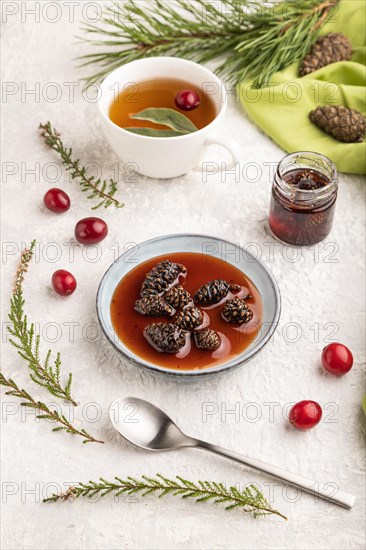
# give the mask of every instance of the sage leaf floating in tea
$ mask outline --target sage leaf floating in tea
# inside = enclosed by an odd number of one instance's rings
[[[170,130],[156,129],[144,127],[125,127],[124,130],[140,135],[144,136],[155,137],[175,137],[185,135],[185,134],[174,130]]]
[[[190,133],[198,130],[198,129],[189,118],[174,109],[166,108],[148,108],[132,115],[131,118],[139,120],[144,120],[168,126],[174,130],[183,133]]]
[[[173,109],[167,108],[148,108],[129,116],[133,119],[145,121],[167,126],[172,130],[145,128],[125,128],[125,130],[142,135],[156,137],[172,137],[192,133],[198,130],[198,129],[189,118]]]

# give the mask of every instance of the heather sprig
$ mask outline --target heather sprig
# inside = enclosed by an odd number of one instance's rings
[[[71,148],[66,148],[63,143],[59,134],[56,129],[52,127],[51,122],[44,124],[40,124],[41,136],[49,147],[59,154],[62,162],[66,169],[70,173],[71,179],[78,181],[82,191],[88,193],[86,198],[99,200],[98,204],[91,208],[94,210],[103,207],[107,208],[111,206],[118,208],[125,206],[114,197],[117,191],[117,183],[114,179],[104,180],[87,175],[86,167],[82,165],[79,159],[73,157],[73,152]]]
[[[55,397],[66,400],[77,407],[77,403],[71,394],[72,374],[67,375],[65,385],[61,381],[61,358],[59,352],[52,358],[52,351],[48,350],[44,358],[41,358],[40,347],[40,335],[36,333],[34,323],[30,323],[24,309],[25,302],[23,292],[23,288],[24,276],[28,269],[34,253],[35,245],[35,241],[33,240],[29,249],[24,250],[21,255],[21,259],[16,272],[13,288],[13,292],[10,301],[10,309],[9,318],[12,323],[8,327],[8,331],[11,335],[10,342],[16,349],[18,353],[26,362],[30,370],[30,377],[35,384],[44,388]]]
[[[18,398],[22,400],[21,405],[22,406],[34,409],[38,411],[37,418],[54,422],[56,425],[51,431],[64,431],[70,434],[81,436],[83,439],[83,443],[95,442],[98,443],[105,443],[102,441],[96,439],[85,430],[75,428],[65,416],[56,410],[52,410],[43,402],[35,400],[26,390],[22,389],[10,378],[6,378],[4,374],[0,371],[0,385],[8,388],[5,394]]]
[[[287,519],[284,515],[272,507],[258,488],[254,485],[250,485],[240,490],[234,486],[228,488],[222,483],[203,481],[192,482],[177,475],[175,479],[170,479],[158,473],[154,478],[144,475],[139,479],[130,476],[125,479],[116,476],[112,482],[102,478],[97,481],[92,481],[71,486],[66,492],[55,494],[48,498],[44,499],[44,502],[64,501],[82,497],[90,499],[98,495],[103,497],[113,492],[114,496],[139,494],[143,497],[154,495],[160,498],[170,495],[177,496],[186,499],[193,499],[197,502],[202,503],[211,502],[217,504],[223,504],[227,510],[239,509],[244,512],[251,514],[255,517],[274,514],[282,518]]]

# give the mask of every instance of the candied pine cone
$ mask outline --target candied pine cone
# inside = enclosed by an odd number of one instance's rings
[[[248,323],[253,317],[253,313],[244,299],[235,298],[226,302],[221,314],[224,320],[230,323],[235,324],[239,324]]]
[[[147,340],[153,347],[159,351],[172,354],[176,354],[183,348],[186,343],[187,332],[182,330],[176,325],[172,323],[152,323],[146,326],[144,331],[144,335]]]
[[[169,304],[176,309],[181,309],[187,305],[193,300],[189,292],[182,287],[180,284],[171,288],[165,292],[164,297],[165,301]]]
[[[175,319],[175,324],[181,328],[181,329],[186,330],[192,331],[203,323],[203,313],[199,308],[195,307],[187,307],[178,313]]]
[[[220,347],[221,343],[221,337],[216,331],[212,329],[207,328],[199,331],[196,331],[194,336],[196,345],[199,348],[208,351],[216,351]]]
[[[325,212],[319,212],[309,215],[311,216],[307,216],[306,225],[309,226],[318,226],[325,222],[327,218],[326,214],[323,213]]]
[[[172,316],[175,312],[172,306],[165,301],[163,297],[156,295],[151,295],[153,296],[148,296],[136,301],[135,304],[134,309],[139,313],[146,316]]]
[[[323,184],[318,183],[309,178],[310,179],[305,179],[298,184],[296,189],[299,190],[311,190],[313,191],[322,187],[323,187]]]
[[[340,33],[329,33],[319,37],[313,46],[311,50],[305,57],[299,69],[300,76],[304,76],[332,63],[340,61],[346,61],[350,60],[352,52],[352,47],[347,37]]]
[[[323,187],[329,183],[329,179],[324,175],[311,169],[304,168],[304,169],[295,171],[297,172],[294,176],[285,174],[285,178],[288,183],[294,186],[296,190],[314,190],[319,189]]]
[[[162,294],[173,285],[178,278],[180,274],[186,274],[187,270],[185,266],[181,264],[171,262],[170,260],[164,260],[156,265],[147,275],[141,289],[140,296],[144,297],[152,295]]]
[[[208,282],[201,286],[194,296],[194,302],[200,304],[198,305],[207,306],[215,304],[219,302],[226,297],[229,291],[240,291],[241,289],[240,285],[232,284],[220,279],[219,279]]]
[[[361,113],[354,109],[350,109],[342,105],[334,106],[326,105],[328,106],[318,107],[314,110],[310,112],[309,117],[314,124],[339,141],[348,143],[355,142],[362,142],[364,139],[366,131],[366,119]]]

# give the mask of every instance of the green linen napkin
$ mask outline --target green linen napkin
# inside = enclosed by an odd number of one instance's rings
[[[331,137],[311,123],[308,117],[309,112],[319,106],[328,104],[332,105],[343,104],[348,107],[356,109],[366,115],[366,0],[342,0],[337,11],[322,29],[322,35],[331,32],[343,32],[352,42],[353,52],[351,61],[334,63],[303,77],[298,77],[298,63],[294,63],[283,71],[274,74],[268,87],[258,90],[251,90],[249,81],[239,84],[238,89],[240,100],[251,119],[287,152],[304,151],[316,151],[329,157],[336,165],[340,172],[366,174],[366,142],[349,144],[340,142]]]

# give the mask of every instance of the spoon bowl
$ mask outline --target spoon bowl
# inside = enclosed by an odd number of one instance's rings
[[[185,435],[167,415],[161,410],[152,404],[142,399],[126,397],[128,398],[118,398],[112,402],[109,409],[109,413],[111,421],[116,430],[127,440],[137,446],[147,450],[156,451],[171,450],[178,448],[190,446],[194,446],[194,440]]]

